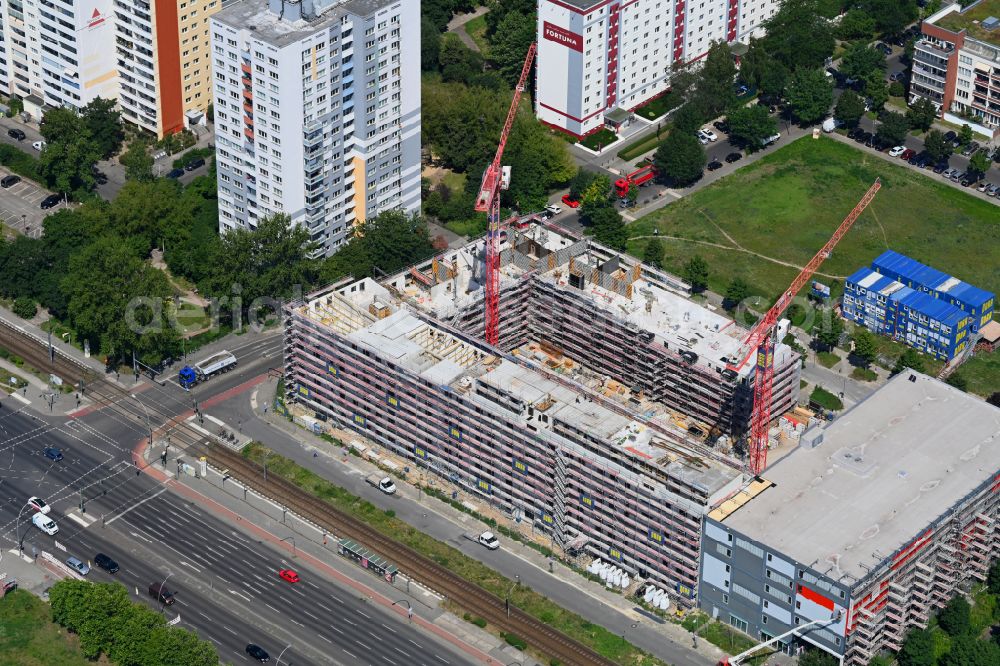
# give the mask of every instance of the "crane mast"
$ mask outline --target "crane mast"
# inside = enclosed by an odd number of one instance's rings
[[[842,222],[833,235],[801,271],[788,288],[746,336],[737,357],[738,362],[726,365],[730,371],[739,371],[756,354],[753,406],[751,416],[749,452],[750,469],[755,475],[760,473],[766,465],[774,372],[773,359],[775,343],[773,338],[777,322],[794,297],[813,275],[873,199],[881,186],[880,179],[874,183]]]
[[[498,345],[499,333],[499,288],[500,266],[499,240],[500,232],[500,192],[509,186],[509,169],[501,166],[503,154],[519,105],[536,51],[536,44],[533,42],[528,49],[520,76],[501,134],[495,157],[485,171],[475,206],[476,212],[487,212],[488,226],[486,241],[484,282],[485,328],[485,341],[491,345]]]

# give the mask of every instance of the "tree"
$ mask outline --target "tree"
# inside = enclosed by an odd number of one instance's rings
[[[654,154],[653,163],[658,172],[670,179],[675,184],[681,186],[689,185],[701,177],[707,160],[704,148],[693,134],[675,130],[664,140]]]
[[[838,666],[839,660],[823,650],[813,648],[807,650],[798,658],[798,666]]]
[[[907,368],[913,369],[918,372],[923,372],[925,368],[923,360],[916,350],[908,346],[897,360],[890,374],[895,375]]]
[[[986,152],[982,150],[979,150],[971,155],[969,162],[969,170],[981,176],[985,174],[991,167],[991,161]]]
[[[118,237],[108,236],[96,241],[70,258],[68,273],[61,284],[67,295],[69,321],[81,338],[88,340],[103,353],[118,359],[127,358],[133,351],[146,365],[156,365],[165,357],[174,355],[180,348],[178,332],[170,326],[163,305],[173,293],[165,274],[137,257],[127,243]]]
[[[154,247],[168,247],[184,239],[182,235],[194,213],[192,198],[181,196],[182,189],[177,180],[162,178],[147,182],[127,181],[110,206],[108,218],[97,230],[126,239],[138,257],[147,257]]]
[[[701,256],[696,254],[684,265],[684,278],[691,286],[692,293],[697,293],[703,291],[707,288],[709,271],[708,264]]]
[[[421,67],[423,71],[437,71],[439,66],[439,56],[441,48],[441,33],[431,20],[424,16],[421,19]]]
[[[994,559],[988,572],[987,583],[990,594],[1000,595],[1000,556],[999,558]],[[992,401],[993,396],[991,396]]]
[[[133,180],[144,182],[153,180],[153,167],[154,161],[149,151],[149,142],[142,138],[137,138],[130,142],[128,149],[121,156],[119,160],[125,170],[125,176],[127,180]]]
[[[963,124],[959,132],[958,138],[962,146],[966,146],[973,141],[973,130],[969,124]]]
[[[40,132],[48,145],[69,143],[80,135],[84,131],[84,126],[80,118],[73,109],[66,107],[58,107],[47,110],[41,119]]]
[[[639,192],[638,186],[633,183],[630,183],[626,195],[626,200],[627,204],[631,207],[635,206],[638,198]]]
[[[441,37],[439,57],[443,82],[459,82],[466,83],[482,72],[484,63],[483,56],[465,46],[457,35],[453,33],[447,33]]]
[[[696,87],[696,93],[702,106],[707,112],[707,117],[715,117],[734,104],[736,99],[735,91],[733,85],[737,72],[732,53],[728,44],[724,41],[716,41],[711,45],[699,71]]]
[[[612,187],[609,177],[603,174],[594,174],[588,186],[582,191],[580,199],[581,203],[581,214],[585,215],[588,209],[594,210],[608,206],[611,200],[612,194]]]
[[[900,666],[935,666],[936,659],[934,648],[934,639],[931,632],[927,629],[915,628],[909,631],[897,656],[897,660]]]
[[[871,100],[871,110],[877,112],[882,110],[889,97],[888,87],[881,73],[874,72],[864,79],[864,89],[865,95]]]
[[[786,97],[795,116],[804,124],[811,124],[821,120],[828,112],[833,102],[833,85],[821,69],[804,69],[795,72],[789,84]]]
[[[835,117],[849,127],[856,127],[861,118],[865,112],[863,99],[852,90],[845,90],[839,98],[836,104],[834,112]]]
[[[320,268],[320,279],[325,282],[332,282],[347,275],[357,278],[373,276],[376,265],[380,271],[390,274],[431,256],[434,251],[424,222],[419,216],[409,216],[402,211],[393,210],[380,213],[377,217],[366,220],[362,225],[357,236],[353,238],[335,254],[325,260]]]
[[[914,0],[862,0],[860,8],[874,18],[877,31],[881,34],[888,36],[900,34],[908,25],[917,19],[918,11]]]
[[[821,14],[817,0],[787,0],[780,5],[777,12],[763,24],[767,34],[762,41],[767,51],[790,71],[822,67],[827,57],[833,55],[835,43],[834,36],[827,20]]]
[[[647,264],[654,267],[661,268],[665,252],[665,248],[661,239],[656,236],[648,240],[643,252],[642,259],[643,263]],[[1000,572],[997,576],[1000,577]]]
[[[584,193],[599,174],[580,168],[569,182],[569,195],[572,200],[577,201],[581,201]]]
[[[971,607],[964,595],[960,593],[955,595],[939,613],[938,619],[940,627],[951,636],[955,637],[969,633],[971,626]]]
[[[886,144],[897,145],[903,144],[909,131],[909,124],[906,118],[903,114],[890,111],[884,111],[880,116],[880,123],[876,133]]]
[[[34,318],[37,313],[37,306],[34,300],[29,297],[20,297],[14,300],[12,308],[12,312],[20,318],[28,320]]]
[[[937,117],[937,109],[929,99],[922,97],[909,108],[906,115],[912,129],[918,129],[922,131],[926,131],[930,129],[934,121]]]
[[[741,277],[734,277],[727,287],[724,297],[723,304],[724,309],[730,310],[736,307],[750,295],[750,287]]]
[[[821,312],[819,324],[816,329],[815,338],[817,342],[829,350],[831,350],[838,345],[845,328],[844,320],[832,310],[825,310]]]
[[[865,79],[874,72],[883,75],[886,67],[886,59],[883,53],[869,46],[864,42],[858,42],[850,46],[842,58],[839,69],[841,73],[848,78],[859,79]]]
[[[746,55],[741,59],[740,76],[749,85],[756,88],[761,95],[772,97],[779,97],[783,95],[788,76],[787,67],[766,52],[766,44],[757,38],[751,38]]]
[[[855,8],[849,10],[843,14],[837,27],[837,33],[841,40],[852,40],[869,38],[876,32],[876,23],[874,17],[862,10]]]
[[[987,402],[993,406],[1000,407],[1000,392],[994,392],[987,398]],[[1000,594],[1000,590],[999,590],[995,592],[992,592],[996,594]]]
[[[760,148],[766,138],[774,135],[777,130],[776,122],[770,115],[766,107],[755,105],[750,106],[740,106],[730,112],[726,121],[729,126],[730,139],[744,146],[751,152]]]
[[[968,391],[968,381],[964,376],[956,372],[954,372],[946,378],[945,383],[962,391]]]
[[[82,123],[89,133],[94,143],[96,151],[104,160],[118,153],[124,139],[124,133],[120,113],[116,108],[117,104],[115,100],[98,97],[81,109]]]
[[[624,250],[628,236],[624,223],[618,211],[610,203],[600,207],[589,207],[584,209],[584,213],[581,217],[584,224],[588,227],[588,231],[593,234],[595,240],[616,250]]]
[[[952,640],[950,650],[938,660],[938,665],[943,666],[995,666],[1000,663],[1000,646],[995,642],[984,640],[980,640],[971,635],[964,635]]]
[[[491,38],[489,53],[489,60],[493,62],[503,79],[512,87],[516,84],[520,76],[527,50],[535,38],[536,22],[534,13],[526,14],[516,11],[509,11],[500,22],[496,31]]]
[[[874,335],[867,329],[859,326],[854,331],[852,338],[854,345],[853,356],[859,360],[864,368],[868,366],[878,357],[877,342]]]
[[[696,104],[688,102],[677,109],[672,116],[673,125],[676,132],[691,134],[695,133],[700,127],[706,118]]]
[[[943,133],[933,128],[927,135],[924,143],[924,147],[928,154],[935,162],[939,162],[951,155],[953,151],[952,143],[946,140]]]

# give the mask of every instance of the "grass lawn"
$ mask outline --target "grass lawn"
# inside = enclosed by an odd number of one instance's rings
[[[103,658],[96,662],[86,659],[79,650],[77,639],[64,629],[51,622],[51,611],[48,604],[26,591],[18,590],[7,595],[0,603],[0,662],[6,666],[88,666],[111,663]]]
[[[841,359],[839,356],[832,352],[827,351],[823,351],[816,354],[817,361],[823,366],[827,368],[831,368],[839,363]]]
[[[489,43],[486,37],[487,26],[485,14],[472,19],[465,24],[465,30],[473,40],[477,44],[484,55],[488,53],[489,47]]]
[[[878,376],[875,372],[867,368],[855,367],[850,375],[852,379],[869,382],[876,381]]]
[[[395,517],[394,513],[381,510],[290,460],[272,452],[257,442],[252,442],[243,449],[243,456],[260,463],[266,455],[269,472],[287,478],[301,488],[412,548],[458,575],[501,597],[510,589],[512,581],[482,563],[435,539]],[[572,638],[588,646],[617,663],[639,666],[664,666],[662,662],[622,640],[621,636],[560,607],[541,594],[524,585],[518,585],[511,592],[511,603]]]
[[[634,113],[638,116],[650,120],[654,120],[680,105],[684,101],[670,91],[634,110]]]
[[[666,137],[666,133],[662,132],[660,137],[658,138],[655,132],[644,138],[638,140],[621,149],[617,154],[621,159],[629,161],[657,147],[660,141]]]
[[[968,382],[968,392],[987,397],[992,393],[1000,390],[1000,352],[978,352],[956,370],[955,374],[960,376]]]
[[[810,400],[823,408],[833,411],[841,410],[844,406],[841,400],[834,394],[821,387],[817,386],[810,396]]]
[[[459,173],[451,170],[444,170],[441,180],[442,183],[448,187],[451,192],[456,193],[460,193],[464,191],[467,176],[463,173]]]
[[[582,139],[579,143],[588,148],[595,151],[600,151],[619,140],[618,135],[606,128],[602,129]]]

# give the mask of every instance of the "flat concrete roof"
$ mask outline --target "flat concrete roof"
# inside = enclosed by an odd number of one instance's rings
[[[760,475],[774,484],[723,520],[725,525],[837,580],[844,574],[861,580],[871,568],[913,539],[932,522],[1000,471],[1000,409],[931,377],[905,370],[869,397],[818,432],[806,431],[804,444],[820,433],[823,440],[813,449],[801,446]]]
[[[1000,29],[995,28],[991,30],[982,26],[983,22],[991,18],[1000,18],[1000,0],[981,0],[963,11],[958,4],[954,5],[957,9],[946,13],[935,20],[931,17],[933,24],[955,32],[966,31],[969,37],[976,39],[995,46],[1000,46]]]
[[[311,19],[300,18],[296,20],[281,17],[270,9],[268,0],[238,0],[230,3],[225,3],[222,9],[211,17],[212,19],[236,28],[252,30],[255,37],[279,47],[294,43],[317,32],[328,28],[345,15],[368,16],[391,4],[392,0],[315,0],[314,4],[317,15]],[[290,16],[297,16],[297,9],[291,9],[300,3],[295,0],[285,0]]]

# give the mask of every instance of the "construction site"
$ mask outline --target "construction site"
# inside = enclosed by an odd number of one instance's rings
[[[730,319],[690,300],[687,284],[630,257],[546,224],[530,222],[510,227],[499,235],[499,305],[503,318],[495,346],[483,338],[488,244],[484,238],[385,279],[344,280],[287,307],[285,377],[287,398],[452,483],[517,520],[527,521],[567,554],[582,553],[611,562],[636,579],[656,583],[688,605],[697,587],[701,520],[709,508],[738,492],[752,476],[743,447],[753,408],[754,365],[737,358],[748,332]],[[770,413],[776,416],[794,407],[799,387],[799,356],[780,342],[774,349]],[[770,431],[774,442],[787,434],[777,426]]]
[[[698,604],[713,617],[763,641],[795,631],[775,647],[794,654],[804,643],[819,647],[851,666],[863,666],[884,649],[899,650],[909,629],[926,625],[931,616],[971,581],[985,581],[990,563],[1000,548],[1000,409],[933,378],[906,370],[832,423],[806,431],[794,451],[766,469],[762,477],[709,513],[704,522],[702,577]]]

